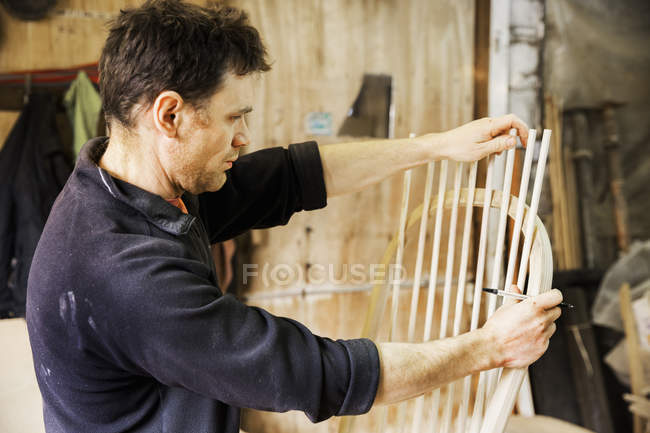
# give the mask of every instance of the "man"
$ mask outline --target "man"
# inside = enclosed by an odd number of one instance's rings
[[[359,190],[399,171],[435,159],[475,160],[515,145],[507,131],[515,127],[524,141],[528,128],[514,116],[480,120],[448,132],[401,140],[387,140],[321,147],[312,142],[263,150],[239,158],[240,148],[250,143],[245,114],[252,110],[254,83],[258,74],[269,69],[258,33],[239,10],[223,8],[209,9],[169,0],[160,0],[123,12],[113,23],[100,60],[102,100],[111,134],[87,142],[73,173],[54,206],[36,252],[29,281],[27,320],[48,432],[237,432],[241,407],[276,411],[301,410],[314,422],[338,415],[365,413],[374,404],[388,404],[418,395],[462,376],[496,366],[524,367],[542,355],[554,330],[561,295],[556,291],[499,310],[482,329],[449,339],[418,344],[376,343],[366,339],[334,341],[316,336],[300,324],[242,304],[219,290],[208,244],[230,238],[245,230],[287,223],[293,212],[324,207],[328,197]]]

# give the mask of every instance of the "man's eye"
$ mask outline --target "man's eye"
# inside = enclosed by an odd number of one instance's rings
[[[233,121],[238,120],[244,116],[240,115],[233,115],[235,116],[231,116],[231,118]]]

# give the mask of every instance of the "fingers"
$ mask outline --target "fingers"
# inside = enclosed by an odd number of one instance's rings
[[[510,290],[512,292],[519,294],[523,293],[522,292],[517,285],[511,285]]]
[[[545,315],[544,320],[548,324],[542,333],[542,338],[546,340],[550,339],[555,332],[557,328],[555,321],[561,316],[561,310],[558,306],[553,308],[545,311],[544,314]]]
[[[533,297],[532,299],[533,305],[535,305],[546,310],[550,309],[558,305],[563,300],[562,293],[557,289],[553,289],[549,291]]]
[[[545,320],[548,322],[553,322],[557,320],[561,315],[561,308],[559,307],[554,307],[548,310],[545,310],[544,315],[545,313]]]
[[[490,136],[495,137],[508,134],[511,128],[515,128],[522,143],[525,147],[528,139],[528,126],[523,121],[513,114],[508,114],[508,115],[497,117],[491,119],[491,125]]]
[[[516,139],[514,136],[506,135],[501,135],[486,142],[485,144],[487,147],[489,153],[499,153],[506,150],[516,147]]]
[[[552,323],[544,330],[543,334],[543,338],[546,340],[550,339],[551,337],[555,332],[557,328],[556,324],[555,323]]]

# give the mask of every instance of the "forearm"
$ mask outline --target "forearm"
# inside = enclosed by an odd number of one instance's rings
[[[508,135],[511,128],[515,128],[524,144],[528,136],[528,129],[514,114],[496,118],[483,118],[442,133],[427,134],[408,139],[373,140],[361,142],[333,144],[319,147],[328,197],[358,191],[402,170],[435,160],[446,159],[465,162],[479,160],[492,153],[501,151],[514,147],[517,139]]]
[[[548,347],[549,340],[556,328],[554,321],[560,316],[561,312],[557,306],[562,300],[562,294],[555,289],[540,295],[527,299],[517,304],[506,305],[497,310],[482,328],[455,337],[422,343],[378,343],[380,359],[380,375],[378,389],[374,404],[390,404],[420,395],[462,377],[496,367],[525,368],[540,357]],[[512,290],[518,290],[515,285]]]
[[[418,137],[410,139],[397,139],[373,140],[358,142],[341,143],[319,146],[328,197],[359,191],[388,177],[398,172],[427,162],[436,158],[435,148],[430,141],[425,142]],[[428,134],[427,138],[431,140],[439,134]]]
[[[499,362],[494,351],[494,344],[489,335],[481,329],[454,337],[422,343],[379,343],[378,348],[380,356],[380,380],[374,405],[391,404],[420,395],[460,378],[484,370],[497,367]]]

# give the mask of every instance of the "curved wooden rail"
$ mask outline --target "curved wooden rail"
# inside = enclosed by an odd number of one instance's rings
[[[528,294],[537,294],[550,290],[552,282],[552,252],[547,232],[540,218],[536,215],[535,220],[534,240],[532,246],[530,257],[528,290]],[[387,286],[383,283],[378,283],[372,288],[370,303],[362,331],[361,337],[373,339],[377,337],[381,318],[388,294]],[[383,253],[381,264],[387,268],[395,255],[398,243],[398,233],[396,233]],[[422,215],[423,206],[420,204],[411,212],[407,221],[406,231],[417,223]],[[473,207],[482,207],[485,193],[484,188],[477,188],[475,194],[473,202]],[[490,203],[491,208],[500,208],[502,197],[501,191],[491,190],[492,195]],[[508,214],[512,219],[515,215],[518,201],[517,196],[511,195]],[[434,196],[431,201],[429,208],[429,217],[433,214],[437,205],[438,196]],[[445,209],[451,208],[453,199],[450,194],[445,194],[445,200],[444,205]],[[467,188],[461,189],[460,204],[464,205],[467,201]],[[529,207],[525,204],[525,218],[522,227],[522,233],[527,224]],[[408,242],[408,233],[405,238]]]

